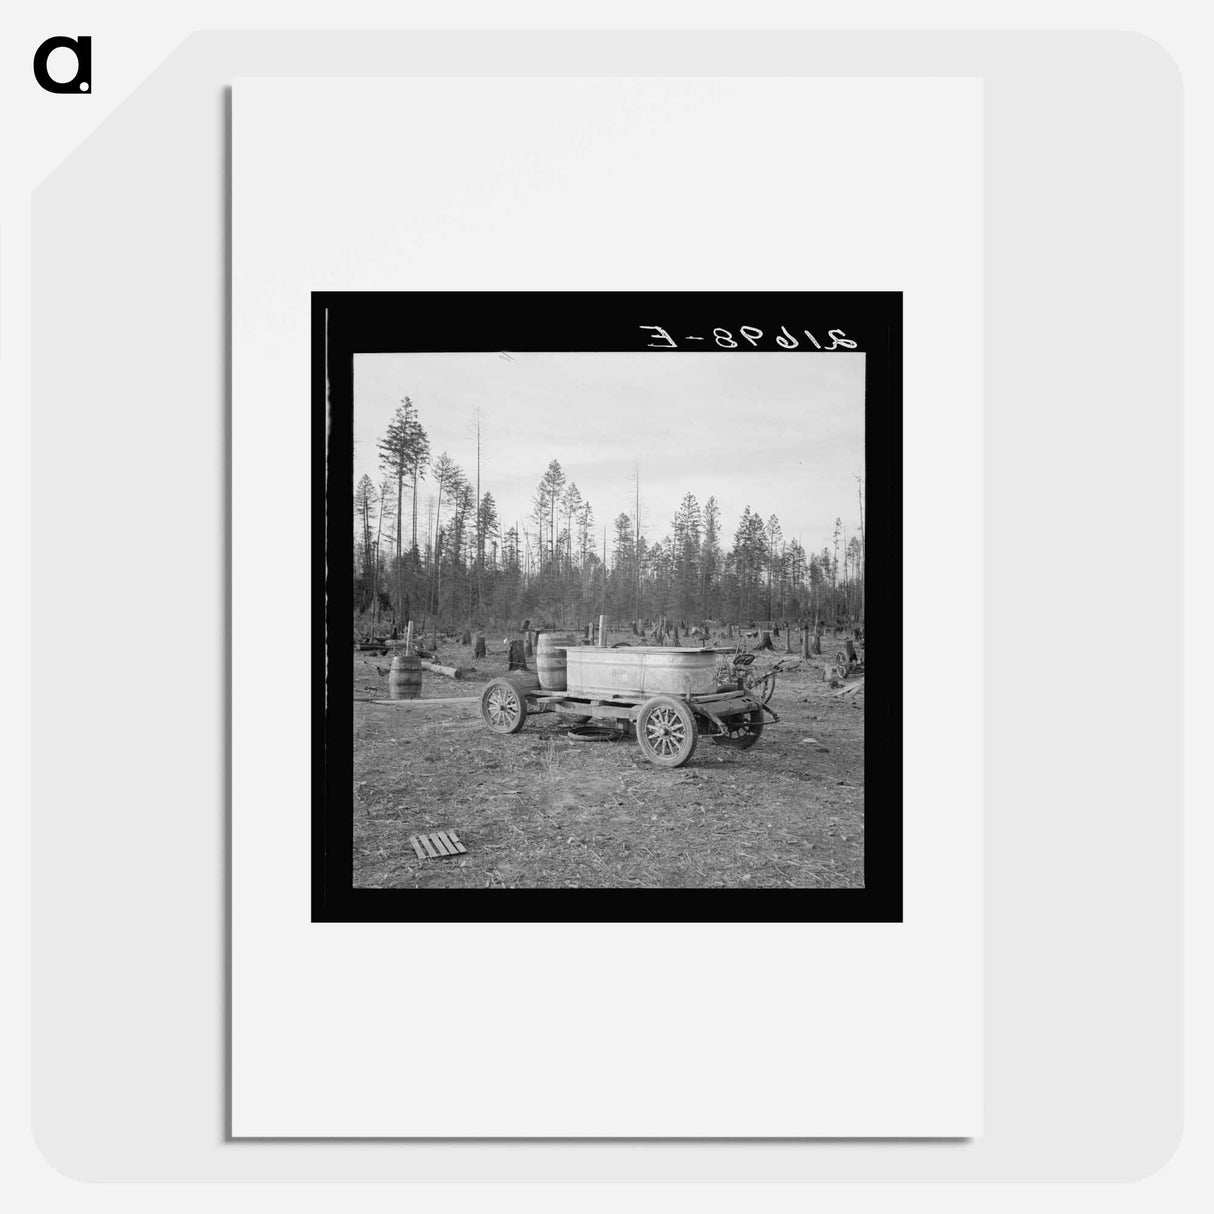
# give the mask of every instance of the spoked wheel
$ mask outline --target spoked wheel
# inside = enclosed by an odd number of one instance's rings
[[[758,741],[763,729],[763,711],[756,708],[748,713],[726,719],[725,723],[728,728],[729,733],[712,735],[712,741],[717,745],[728,746],[744,750],[750,748]]]
[[[493,731],[504,734],[514,734],[520,731],[526,723],[527,711],[525,699],[514,684],[505,679],[495,679],[488,684],[481,696],[481,714],[486,723]]]
[[[743,683],[744,689],[753,697],[763,704],[768,703],[772,697],[776,680],[776,674],[774,670],[765,675],[748,672]]]
[[[843,651],[839,651],[836,656],[835,661],[835,668],[840,678],[845,678],[849,672],[850,664],[847,654]]]
[[[645,703],[636,719],[636,733],[639,747],[647,760],[659,766],[676,767],[683,766],[693,755],[697,739],[697,730],[694,715],[686,705],[677,699],[667,696],[658,696]]]

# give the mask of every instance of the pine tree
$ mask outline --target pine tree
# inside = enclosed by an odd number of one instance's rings
[[[767,614],[768,621],[773,619],[773,588],[780,569],[779,547],[782,537],[782,530],[777,516],[773,512],[766,525],[766,542],[767,546],[766,559],[768,574]]]
[[[362,536],[364,590],[369,581],[373,556],[372,528],[374,521],[376,497],[374,484],[369,475],[364,474],[360,479],[355,489],[353,502],[355,515],[359,522]]]
[[[548,528],[549,541],[548,556],[549,564],[554,561],[556,554],[556,526],[557,510],[566,481],[566,477],[558,461],[554,458],[550,463],[541,482],[544,490],[544,496],[549,509]]]
[[[701,512],[695,496],[689,492],[684,495],[673,522],[672,550],[672,573],[675,586],[675,610],[682,616],[694,614],[699,580],[701,529]]]
[[[436,484],[437,496],[434,520],[435,543],[432,555],[433,567],[432,614],[437,615],[440,605],[442,552],[445,535],[442,525],[442,513],[444,494],[453,503],[467,482],[463,472],[444,451],[434,462],[432,470]]]
[[[406,479],[411,479],[413,503],[413,540],[412,557],[416,566],[417,481],[424,476],[423,470],[429,455],[428,439],[418,420],[410,398],[406,396],[396,411],[384,435],[377,444],[380,455],[381,468],[396,481],[397,491],[396,518],[401,519],[403,502],[403,486]],[[401,555],[402,529],[398,524],[396,538],[397,591],[397,611],[403,611],[403,575]]]

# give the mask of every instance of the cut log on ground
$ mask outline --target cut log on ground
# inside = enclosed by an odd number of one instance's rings
[[[462,679],[463,671],[459,668],[444,666],[432,661],[422,659],[421,664],[422,668],[454,679]]]

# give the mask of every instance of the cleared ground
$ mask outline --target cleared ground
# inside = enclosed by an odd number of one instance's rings
[[[470,647],[444,645],[440,651],[443,664],[477,667],[476,675],[458,682],[425,671],[421,700],[386,704],[388,657],[356,654],[354,674],[354,885],[361,887],[857,887],[863,885],[864,827],[864,690],[840,697],[823,678],[824,657],[802,661],[785,654],[781,637],[776,652],[758,655],[754,669],[768,669],[779,660],[799,668],[778,675],[772,706],[781,716],[747,752],[718,746],[702,736],[690,762],[680,769],[661,769],[645,761],[635,741],[587,742],[568,738],[569,724],[553,714],[532,715],[519,735],[491,733],[479,716],[479,691],[505,668],[504,647],[473,664]],[[408,841],[411,834],[455,830],[469,850],[457,858],[419,861]],[[832,655],[836,648],[826,637],[823,651]]]

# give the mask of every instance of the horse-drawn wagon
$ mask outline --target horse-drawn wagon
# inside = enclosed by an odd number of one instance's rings
[[[530,715],[553,712],[572,719],[611,722],[622,732],[633,735],[646,759],[659,766],[678,767],[690,761],[700,736],[709,737],[714,744],[747,749],[760,739],[765,717],[778,722],[778,715],[757,696],[738,686],[719,683],[716,671],[717,651],[710,648],[632,647],[606,649],[572,644],[554,653],[564,655],[564,670],[548,668],[538,687],[526,686],[526,680],[510,676],[490,681],[481,696],[481,715],[490,729],[506,735],[520,732]]]

